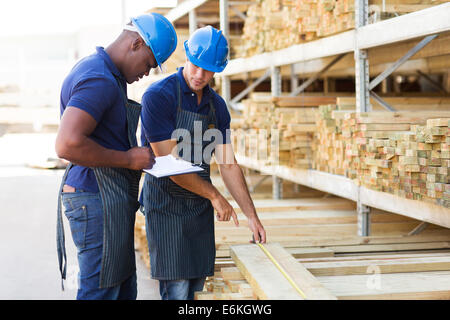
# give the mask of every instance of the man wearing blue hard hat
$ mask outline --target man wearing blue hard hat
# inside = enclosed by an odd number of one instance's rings
[[[58,200],[57,239],[58,258],[62,279],[66,278],[67,263],[61,201],[65,208],[64,212],[69,222],[73,240],[77,248],[79,270],[77,299],[136,299],[137,293],[134,241],[135,214],[139,206],[138,197],[139,182],[142,168],[151,168],[154,162],[154,155],[150,147],[138,147],[136,139],[136,131],[141,109],[139,104],[127,98],[127,84],[135,82],[166,61],[176,48],[177,38],[172,24],[162,15],[151,13],[133,18],[114,42],[106,48],[98,47],[95,53],[79,61],[64,80],[61,91],[61,121],[55,145],[58,156],[71,161],[62,180]]]
[[[237,227],[238,223],[237,215],[230,204],[211,183],[210,174],[210,160],[213,153],[226,186],[248,219],[248,225],[255,240],[264,243],[266,239],[265,231],[258,217],[241,169],[235,160],[229,138],[230,116],[225,101],[208,85],[215,73],[223,71],[227,64],[228,44],[222,32],[210,26],[196,30],[184,44],[187,58],[184,68],[179,68],[178,72],[151,85],[144,94],[142,100],[142,145],[150,144],[156,156],[174,154],[200,166],[205,170],[198,173],[159,178],[146,173],[141,198],[145,214],[152,277],[159,280],[161,299],[193,299],[195,291],[202,291],[206,277],[214,274],[215,247],[214,228],[214,209],[219,221],[229,221],[232,217]]]

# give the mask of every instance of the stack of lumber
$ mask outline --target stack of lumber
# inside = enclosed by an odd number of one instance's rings
[[[236,129],[233,133],[233,143],[237,153],[253,159],[262,160],[268,164],[281,165],[306,169],[311,167],[312,141],[316,126],[315,122],[318,105],[325,103],[336,103],[336,97],[305,96],[295,97],[284,96],[275,97],[265,94],[252,94],[249,99],[244,100],[243,123],[242,130]]]
[[[329,105],[319,107],[317,118],[318,129],[313,146],[313,168],[322,171],[344,175],[354,180],[359,184],[374,190],[386,192],[408,199],[422,200],[434,203],[449,208],[448,186],[450,182],[448,174],[449,162],[449,137],[450,131],[448,122],[450,115],[450,111],[415,111],[355,113],[338,111],[336,106]]]
[[[450,99],[443,97],[388,97],[384,99],[400,111],[389,112],[374,104],[374,112],[358,113],[349,110],[355,110],[355,97],[326,97],[308,96],[290,97],[286,96],[276,97],[260,94],[256,94],[245,101],[243,128],[234,131],[233,138],[236,153],[256,160],[263,160],[265,165],[280,165],[300,169],[312,169],[345,176],[353,180],[358,184],[377,191],[387,192],[404,198],[427,201],[449,208],[449,137]]]
[[[228,267],[223,267],[208,279],[204,291],[196,292],[195,300],[257,300],[276,299],[297,300],[301,299],[316,300],[358,300],[441,299],[450,299],[450,252],[447,250],[400,253],[377,254],[371,253],[363,253],[355,255],[335,255],[332,251],[330,256],[320,257],[297,258],[277,243],[271,243],[264,246],[282,269],[278,269],[273,262],[258,246],[253,244],[235,245],[230,248],[232,258]],[[295,283],[296,287],[289,282],[284,274],[287,274],[290,280]]]
[[[256,200],[255,204],[261,221],[266,230],[268,242],[264,246],[301,290],[307,299],[421,299],[448,298],[450,294],[450,230],[436,225],[430,225],[418,235],[407,235],[420,221],[374,209],[371,215],[372,237],[356,237],[357,214],[352,201],[333,197],[329,198],[305,198],[281,200]],[[254,244],[248,244],[251,237],[246,218],[233,201],[233,206],[238,213],[240,227],[233,226],[233,222],[216,222],[216,263],[214,276],[208,278],[203,291],[196,293],[196,299],[233,300],[238,299],[305,299],[292,286],[261,248]],[[373,287],[364,285],[371,279]]]
[[[381,251],[423,249],[437,248],[444,243],[426,244],[421,242],[448,241],[449,229],[430,224],[419,236],[404,237],[419,224],[417,220],[375,209],[371,210],[371,237],[357,237],[357,215],[354,201],[336,197],[322,198],[317,197],[280,200],[254,200],[258,215],[265,228],[269,242],[278,242],[292,253],[300,248],[314,248],[316,252],[321,252],[322,247],[326,246],[336,252]],[[215,234],[216,238],[216,258],[229,257],[229,247],[236,244],[247,243],[252,239],[246,217],[233,200],[232,204],[237,213],[240,226],[235,227],[233,222],[216,222]]]
[[[316,131],[315,116],[319,104],[329,102],[334,102],[336,98],[330,97],[301,96],[299,97],[276,97],[272,99],[275,110],[275,115],[274,122],[277,126],[277,134],[272,134],[272,138],[271,145],[272,149],[271,156],[272,163],[281,165],[285,164],[290,167],[301,168],[307,169],[311,167],[312,143],[314,132]],[[279,145],[279,151],[275,148]],[[277,163],[277,152],[279,161]],[[286,154],[282,154],[283,150]]]
[[[242,39],[244,40],[241,45],[236,51],[237,57],[246,57],[265,52],[277,50],[288,47],[295,44],[313,40],[319,37],[330,35],[339,32],[354,28],[354,1],[350,0],[299,0],[291,1],[269,0],[262,0],[250,6],[247,12],[247,18],[244,25]]]
[[[341,134],[341,127],[339,123],[338,113],[333,118],[332,113],[336,108],[336,105],[320,105],[316,114],[316,121],[317,127],[312,145],[312,169],[341,175],[345,175],[345,159],[344,155],[346,146],[343,139],[339,138]]]
[[[273,107],[270,101],[270,95],[265,94],[261,95],[257,94],[251,94],[252,99],[247,99],[243,101],[244,108],[243,113],[243,123],[242,130],[238,129],[234,131],[232,137],[233,143],[237,152],[245,155],[251,158],[263,160],[263,161],[268,159],[269,146],[270,142],[270,130],[272,123],[273,111]]]
[[[242,44],[236,48],[236,57],[247,57],[266,52],[278,50],[297,44],[328,36],[355,28],[355,15],[354,0],[259,0],[248,8],[242,36]],[[402,14],[424,9],[431,6],[447,2],[443,0],[395,0],[391,1],[371,0],[369,2],[372,22],[397,16]]]

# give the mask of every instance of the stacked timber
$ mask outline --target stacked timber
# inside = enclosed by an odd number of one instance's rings
[[[342,134],[341,130],[342,126],[342,118],[332,113],[336,109],[336,105],[320,105],[316,114],[316,122],[317,127],[312,145],[312,169],[342,175],[346,175],[345,156],[345,141],[341,138]]]
[[[354,28],[354,1],[350,0],[343,0],[339,1],[331,0],[297,0],[291,1],[269,0],[262,0],[250,6],[247,12],[247,18],[244,25],[242,38],[245,40],[242,45],[237,51],[237,57],[247,57],[255,54],[277,50],[307,41],[310,41],[320,37],[326,36]]]
[[[283,49],[287,47],[349,30],[355,28],[355,15],[354,0],[258,0],[248,8],[243,30],[242,43],[236,50],[236,57],[247,57],[266,52]],[[445,0],[397,0],[391,1],[369,0],[371,23],[384,19],[415,11],[446,2]]]
[[[243,100],[243,104],[244,106],[242,127],[233,130],[232,141],[236,152],[251,158],[263,161],[268,161],[270,150],[270,133],[273,122],[274,112],[273,104],[271,102],[271,96],[267,94],[252,93],[250,99]]]
[[[243,128],[233,130],[233,142],[236,153],[254,159],[263,161],[267,164],[278,165],[285,165],[291,167],[307,169],[311,167],[312,144],[314,132],[316,131],[315,115],[320,104],[327,103],[336,103],[336,97],[305,96],[295,97],[283,96],[277,97],[261,94],[252,94],[250,98],[243,101],[244,108],[243,115]]]
[[[407,217],[373,209],[371,216],[371,237],[356,237],[357,215],[353,201],[333,197],[328,198],[303,198],[279,200],[255,200],[255,206],[267,233],[268,243],[263,246],[270,254],[272,259],[257,245],[247,243],[251,237],[246,218],[233,200],[232,204],[238,215],[241,226],[237,227],[231,222],[215,222],[216,251],[215,274],[207,279],[203,292],[196,293],[196,299],[219,300],[250,299],[306,299],[345,299],[397,299],[401,298],[418,299],[448,298],[450,294],[450,276],[449,229],[431,224],[419,234],[407,235],[421,222]],[[364,285],[374,272],[381,277],[382,287],[371,288]],[[302,292],[298,291],[274,263],[272,257]]]
[[[411,111],[358,113],[337,110],[338,106],[326,105],[319,107],[316,123],[318,127],[313,145],[313,158],[312,167],[317,170],[344,175],[361,185],[377,191],[387,192],[404,198],[427,201],[449,208],[448,186],[450,182],[448,177],[449,163],[449,121],[450,112],[446,111]]]

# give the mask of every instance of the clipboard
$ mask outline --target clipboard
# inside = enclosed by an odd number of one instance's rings
[[[205,170],[198,165],[193,164],[180,158],[176,158],[170,154],[169,155],[157,157],[155,159],[155,163],[151,169],[144,169],[143,171],[154,176],[158,178],[177,175],[199,172]]]

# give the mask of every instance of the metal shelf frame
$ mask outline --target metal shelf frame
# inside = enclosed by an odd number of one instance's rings
[[[234,108],[235,104],[261,82],[270,76],[272,96],[281,96],[281,80],[280,67],[290,65],[292,74],[291,78],[292,90],[291,95],[297,95],[305,89],[306,85],[298,87],[298,79],[295,73],[295,64],[328,57],[337,56],[335,63],[346,53],[353,53],[355,62],[355,78],[356,112],[371,112],[370,97],[375,95],[376,100],[387,109],[393,111],[391,107],[371,91],[375,83],[369,81],[369,62],[367,56],[368,49],[417,38],[426,37],[421,43],[379,76],[379,79],[387,76],[440,33],[450,31],[450,2],[368,25],[368,0],[355,0],[355,29],[302,44],[295,45],[281,50],[264,53],[250,57],[230,60],[225,70],[215,76],[221,79],[222,96],[230,107]],[[255,165],[255,160],[236,155],[238,162],[245,166],[273,176],[273,198],[278,199],[282,198],[282,179],[286,179],[294,182],[350,199],[357,202],[358,218],[358,234],[367,237],[370,233],[370,207],[375,207],[450,228],[450,210],[439,206],[419,201],[405,199],[389,194],[375,191],[355,185],[352,181],[344,177],[312,170],[297,170],[275,166]],[[232,100],[230,90],[230,76],[260,70],[267,72]],[[190,15],[190,23],[195,24],[195,9],[208,0],[185,0],[165,16],[172,22],[186,14]],[[231,5],[244,2],[223,0],[219,0],[220,16],[220,27],[225,36],[229,37],[229,28],[228,11]],[[311,83],[330,68],[334,61],[306,82]],[[192,25],[189,31],[193,32],[197,26]]]

